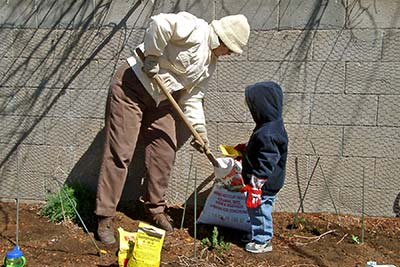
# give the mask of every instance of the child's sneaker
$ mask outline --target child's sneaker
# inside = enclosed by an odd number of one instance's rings
[[[246,250],[247,251],[253,253],[263,253],[272,251],[272,245],[270,241],[268,241],[268,242],[264,244],[260,244],[253,242],[247,243],[245,248]]]

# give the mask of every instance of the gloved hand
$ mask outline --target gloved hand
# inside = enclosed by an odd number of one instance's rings
[[[257,176],[252,175],[250,180],[250,184],[255,188],[260,189],[262,188],[267,179],[261,178],[255,177]]]
[[[246,201],[246,207],[249,208],[257,208],[261,204],[261,200],[262,190],[254,187],[252,185],[248,184],[247,185],[241,188],[240,191],[240,192],[245,193],[247,194]]]
[[[257,176],[252,175],[250,181],[250,183],[245,185],[245,186],[240,189],[240,192],[248,194],[247,195],[246,202],[246,206],[249,208],[257,208],[261,203],[262,188],[267,179],[261,178],[255,177]]]
[[[151,78],[155,76],[154,75],[158,74],[159,70],[160,70],[158,62],[158,57],[153,55],[147,55],[144,60],[142,69],[145,74],[149,77]]]
[[[204,124],[197,124],[193,126],[195,130],[200,136],[204,143],[204,146],[195,138],[194,137],[190,143],[196,150],[202,153],[209,149],[208,148],[209,140],[208,142],[207,132],[206,128]]]

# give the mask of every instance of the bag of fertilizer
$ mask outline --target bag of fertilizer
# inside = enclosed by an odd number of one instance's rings
[[[199,223],[223,226],[249,232],[250,230],[250,221],[245,202],[246,198],[244,194],[238,191],[243,187],[243,180],[241,174],[242,167],[240,161],[230,158],[218,158],[217,160],[221,166],[220,170],[215,170],[216,179],[211,191],[207,199],[204,207],[197,221]]]
[[[165,235],[165,230],[158,228],[144,222],[140,222],[138,230],[136,236],[136,240],[132,255],[128,262],[128,267],[160,267],[161,251]]]
[[[134,245],[136,237],[136,232],[129,232],[124,230],[124,229],[120,227],[118,228],[119,238],[119,244],[118,259],[118,263],[119,267],[127,267],[127,266],[129,259],[132,255]]]

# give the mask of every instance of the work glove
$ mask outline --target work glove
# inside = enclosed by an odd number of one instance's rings
[[[142,69],[145,74],[150,78],[154,77],[159,71],[160,70],[158,61],[158,57],[153,55],[147,55],[144,60]]]
[[[196,150],[202,153],[205,153],[206,150],[208,150],[208,145],[209,143],[207,135],[207,131],[205,125],[203,124],[197,124],[193,126],[195,130],[200,136],[204,143],[204,146],[195,138],[194,137],[190,143]]]
[[[262,188],[267,179],[261,178],[255,177],[257,176],[252,175],[250,181],[250,183],[245,185],[245,186],[240,189],[240,192],[247,194],[246,199],[246,207],[251,208],[257,208],[261,204]]]
[[[249,184],[246,185],[240,189],[240,192],[244,193],[247,195],[246,198],[246,207],[249,208],[255,208],[259,207],[261,203],[261,199],[262,191],[261,189],[258,189]]]

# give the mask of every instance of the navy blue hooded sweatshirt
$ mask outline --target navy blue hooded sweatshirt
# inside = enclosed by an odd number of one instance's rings
[[[280,86],[273,82],[267,81],[248,86],[245,90],[245,99],[254,121],[256,125],[246,147],[242,161],[243,169],[242,171],[245,183],[249,183],[251,175],[261,178],[267,179],[262,189],[264,194],[272,196],[276,194],[283,187],[285,175],[288,147],[288,137],[284,125],[282,117],[283,101],[283,94]]]

